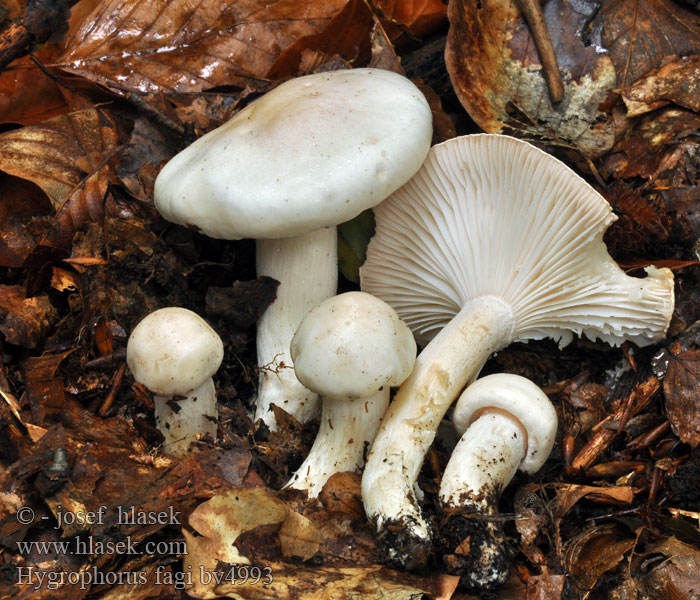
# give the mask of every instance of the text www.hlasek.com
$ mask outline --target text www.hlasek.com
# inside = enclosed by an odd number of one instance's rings
[[[19,554],[25,556],[31,553],[44,555],[49,554],[98,555],[105,554],[126,554],[130,555],[153,554],[165,554],[184,555],[188,553],[185,541],[150,541],[143,544],[143,549],[136,547],[128,536],[122,541],[102,541],[96,540],[91,536],[82,539],[77,537],[70,541],[20,541],[16,542]]]

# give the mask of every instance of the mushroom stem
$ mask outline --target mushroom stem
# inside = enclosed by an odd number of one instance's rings
[[[513,477],[526,454],[527,432],[517,418],[504,412],[487,412],[471,424],[454,449],[442,478],[439,495],[445,516],[440,526],[440,542],[442,559],[448,572],[460,575],[460,586],[472,591],[492,589],[505,581],[509,572],[508,547],[500,521],[481,517],[496,514],[501,493]]]
[[[215,438],[217,427],[217,414],[216,393],[213,379],[210,377],[200,386],[188,394],[184,399],[176,400],[174,396],[154,396],[156,426],[164,436],[163,450],[177,456],[187,456],[190,443],[194,440],[196,435],[209,433]]]
[[[486,514],[495,512],[499,498],[503,490],[512,479],[525,455],[527,440],[527,433],[516,417],[500,411],[487,411],[474,421],[463,435],[454,449],[442,477],[439,496],[442,504],[447,507],[463,507],[468,505]]]
[[[307,490],[310,498],[317,497],[330,476],[336,473],[351,471],[359,474],[364,464],[365,450],[373,441],[389,402],[389,386],[385,385],[382,389],[368,397],[356,400],[327,398],[323,397],[320,427],[316,438],[308,456],[296,472],[286,487]]]
[[[371,450],[362,480],[362,494],[366,512],[378,531],[378,542],[390,563],[401,568],[411,569],[424,566],[430,553],[430,532],[417,504],[414,489],[423,460],[435,436],[438,426],[446,411],[466,384],[476,376],[489,356],[509,343],[512,338],[514,325],[511,309],[499,298],[494,296],[482,296],[472,300],[438,333],[417,358],[413,372],[401,386],[383,421]]]
[[[256,267],[259,276],[265,275],[278,280],[277,298],[268,308],[258,323],[257,338],[258,365],[260,369],[259,389],[256,404],[256,419],[262,419],[272,431],[277,428],[274,414],[270,409],[274,403],[302,423],[308,421],[318,413],[319,404],[318,395],[308,390],[297,380],[289,350],[292,338],[303,317],[316,305],[335,294],[337,286],[337,227],[329,227],[292,238],[256,240]]]

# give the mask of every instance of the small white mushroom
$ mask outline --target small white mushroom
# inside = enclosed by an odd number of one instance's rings
[[[364,464],[365,453],[374,438],[389,401],[390,387],[399,385],[409,374],[415,361],[416,345],[410,330],[386,303],[366,293],[349,292],[328,299],[310,311],[302,321],[292,341],[291,350],[297,376],[304,385],[322,396],[322,411],[319,431],[308,456],[287,485],[293,488],[307,490],[309,497],[317,497],[328,478],[333,474],[347,471],[360,472]]]
[[[439,498],[446,516],[441,525],[442,556],[449,573],[461,575],[461,584],[472,591],[490,589],[504,582],[508,573],[508,552],[500,521],[479,518],[497,514],[499,497],[518,469],[527,473],[534,473],[544,464],[554,444],[557,427],[556,411],[542,390],[526,378],[509,374],[494,374],[478,380],[466,388],[455,405],[453,424],[461,438],[453,451],[442,477]],[[466,541],[470,549],[463,548]]]
[[[336,226],[382,201],[411,177],[425,158],[432,136],[432,113],[421,91],[405,77],[380,69],[355,69],[314,74],[287,81],[237,113],[229,122],[202,137],[172,159],[157,177],[154,195],[156,207],[167,220],[196,228],[211,237],[227,239],[257,238],[257,273],[280,280],[276,301],[265,312],[258,325],[257,345],[260,380],[255,415],[273,429],[277,427],[270,407],[274,403],[303,423],[317,414],[318,398],[295,379],[288,347],[299,322],[312,307],[336,293],[337,279]]]
[[[525,142],[505,136],[484,134],[455,138],[433,147],[420,170],[408,183],[375,209],[377,225],[361,274],[362,288],[390,304],[425,346],[410,377],[400,386],[373,444],[362,482],[365,509],[380,533],[378,540],[388,562],[405,567],[424,565],[431,548],[431,529],[421,515],[414,488],[423,460],[443,416],[465,386],[476,377],[489,356],[514,341],[553,337],[562,347],[571,341],[574,333],[616,344],[628,340],[642,346],[664,339],[674,307],[672,271],[647,267],[644,280],[627,276],[610,257],[602,238],[606,229],[616,218],[606,200],[562,162]]]
[[[223,344],[216,332],[196,313],[180,307],[167,307],[153,312],[140,321],[130,335],[127,346],[127,363],[136,381],[142,384],[154,394],[156,425],[165,438],[163,447],[169,453],[184,457],[196,435],[208,433],[215,437],[217,426],[216,392],[212,378],[223,360]]]

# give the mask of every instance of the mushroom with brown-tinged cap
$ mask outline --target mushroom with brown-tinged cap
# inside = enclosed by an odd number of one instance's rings
[[[167,307],[152,312],[139,322],[133,330],[128,340],[126,360],[135,380],[142,384],[154,394],[156,425],[165,438],[163,446],[168,453],[183,456],[187,454],[191,442],[199,435],[208,433],[215,437],[217,426],[216,392],[212,376],[218,369],[223,359],[223,344],[220,338],[207,322],[194,312],[180,307]]]
[[[433,147],[421,169],[410,181],[376,209],[377,228],[361,272],[362,289],[385,300],[412,329],[419,343],[429,342],[420,353],[411,376],[401,385],[375,439],[362,480],[365,510],[378,529],[386,560],[407,568],[424,564],[430,551],[430,530],[418,507],[414,487],[424,456],[446,411],[467,383],[474,379],[489,356],[512,342],[551,337],[563,346],[571,342],[573,333],[617,345],[626,340],[644,346],[664,338],[674,307],[673,276],[669,269],[646,268],[646,279],[627,277],[610,257],[602,238],[606,229],[616,218],[606,200],[562,162],[527,143],[507,136],[481,134],[453,139]]]
[[[336,473],[350,471],[359,473],[364,463],[364,457],[378,429],[389,402],[390,387],[398,386],[410,373],[416,358],[416,344],[410,330],[399,318],[394,310],[382,300],[363,292],[347,292],[324,301],[304,317],[292,340],[291,351],[297,377],[306,387],[322,395],[322,410],[319,430],[308,456],[287,484],[291,488],[307,490],[309,497],[318,496],[329,477]]]
[[[199,139],[175,157],[161,171],[155,183],[155,205],[167,220],[196,228],[208,236],[226,239],[257,238],[257,273],[280,280],[276,301],[269,307],[258,324],[258,365],[262,370],[255,414],[271,427],[276,427],[270,405],[276,404],[301,421],[307,421],[317,411],[317,396],[300,385],[293,372],[292,365],[288,347],[298,324],[309,309],[336,293],[337,275],[336,225],[381,202],[411,177],[425,159],[432,135],[432,114],[423,94],[406,77],[380,69],[355,69],[309,75],[285,82],[235,115],[229,122]]]
[[[545,393],[533,382],[519,375],[499,373],[483,377],[467,387],[456,403],[452,419],[460,439],[453,450],[441,480],[439,498],[444,513],[440,526],[441,557],[448,572],[461,576],[460,585],[471,590],[491,589],[505,582],[509,569],[508,550],[501,521],[487,518],[498,513],[498,499],[518,469],[529,474],[537,472],[547,460],[554,444],[557,428],[557,413]]]

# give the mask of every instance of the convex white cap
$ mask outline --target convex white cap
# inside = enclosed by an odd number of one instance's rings
[[[133,330],[127,344],[127,363],[136,381],[140,382],[155,394],[160,396],[185,395],[200,386],[216,372],[223,360],[223,344],[216,332],[196,313],[180,307],[168,307],[155,311],[144,318]]]
[[[162,169],[156,181],[154,195],[156,208],[169,221],[196,228],[210,237],[227,239],[291,237],[344,222],[380,202],[409,179],[420,166],[429,148],[432,135],[432,113],[423,95],[408,79],[390,71],[375,69],[355,69],[314,74],[287,81],[251,104],[222,126],[202,137],[176,156]]]
[[[410,373],[416,357],[416,344],[410,330],[398,317],[395,311],[382,300],[362,292],[348,292],[328,299],[310,311],[301,323],[291,343],[291,352],[297,377],[305,386],[327,398],[364,398],[374,393],[384,386],[398,386]]]
[[[551,402],[543,391],[531,381],[521,376],[501,373],[483,377],[467,387],[456,403],[453,416],[453,424],[459,436],[464,433],[472,422],[478,418],[481,413],[493,410],[508,414],[516,419],[527,433],[527,447],[524,457],[519,466],[520,470],[527,473],[536,473],[546,461],[552,449],[555,439],[558,421],[556,412]]]
[[[616,217],[605,199],[562,162],[526,142],[508,136],[479,134],[455,138],[433,147],[418,173],[404,186],[376,208],[377,228],[361,272],[362,289],[390,303],[423,344],[433,338],[472,298],[489,297],[501,300],[513,315],[513,341],[551,337],[563,347],[573,339],[572,332],[618,345],[627,339],[642,347],[664,338],[674,309],[673,276],[669,269],[646,268],[647,278],[628,277],[608,254],[602,235]]]

